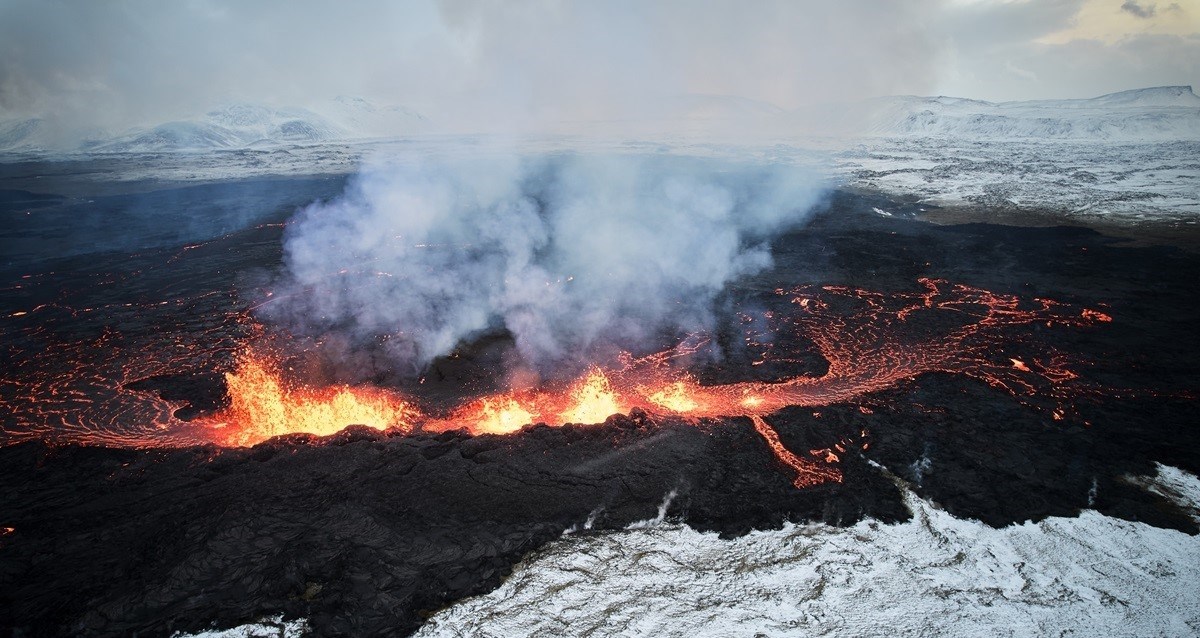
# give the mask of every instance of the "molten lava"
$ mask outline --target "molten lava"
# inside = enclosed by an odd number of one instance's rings
[[[535,422],[535,415],[524,407],[516,400],[510,397],[494,397],[480,400],[472,403],[456,413],[454,420],[459,423],[471,423],[475,432],[485,434],[508,434],[516,431],[524,426]]]
[[[832,464],[837,462],[838,458],[831,450],[812,450],[809,454],[822,459],[825,463],[798,457],[783,446],[776,431],[768,425],[761,416],[751,416],[752,421],[757,432],[766,441],[776,458],[796,472],[797,476],[793,483],[796,488],[810,487],[829,482],[842,482],[842,475],[840,469]]]
[[[690,387],[683,381],[677,381],[660,389],[644,388],[640,389],[655,407],[680,414],[686,414],[696,410],[699,406],[693,397],[693,393]]]
[[[281,434],[300,433],[327,435],[335,433],[350,425],[363,425],[378,429],[392,428],[411,429],[410,420],[417,415],[407,402],[381,389],[340,386],[318,389],[290,387],[281,379],[277,369],[267,361],[246,352],[241,358],[237,371],[226,373],[225,377],[230,406],[207,421],[217,428],[227,427],[227,435],[222,439],[226,445],[250,445]]]
[[[245,348],[262,331],[216,327],[220,348],[203,349],[206,334],[188,335],[162,351],[123,342],[120,333],[107,332],[94,342],[50,344],[45,355],[83,361],[90,350],[114,353],[97,366],[74,365],[67,374],[49,374],[39,368],[20,371],[22,383],[4,385],[5,402],[23,407],[3,431],[5,443],[28,439],[138,447],[214,442],[225,445],[250,445],[284,433],[331,434],[355,423],[381,429],[440,431],[463,428],[478,434],[508,434],[528,424],[596,423],[633,409],[688,419],[747,416],[779,461],[795,471],[797,487],[840,480],[835,450],[813,450],[803,457],[788,451],[764,417],[788,406],[817,406],[848,402],[932,372],[966,375],[1019,397],[1037,397],[1057,403],[1047,411],[1061,418],[1062,402],[1085,391],[1064,355],[1032,339],[1029,327],[1084,326],[1113,321],[1109,315],[1044,299],[1028,300],[937,280],[921,279],[918,292],[880,293],[843,286],[807,286],[775,292],[790,312],[764,312],[772,334],[794,336],[793,343],[813,344],[829,366],[822,376],[797,376],[774,382],[747,381],[720,385],[702,385],[687,373],[685,358],[710,344],[703,336],[694,336],[673,349],[640,358],[626,355],[614,369],[595,368],[571,384],[477,397],[438,415],[420,410],[413,399],[376,387],[307,387],[285,379],[269,353],[272,347]],[[180,405],[149,392],[127,388],[133,382],[185,369],[215,369],[237,349],[235,369],[224,376],[229,406],[199,420],[183,421],[172,415]],[[765,349],[755,364],[797,356],[747,332],[746,342]],[[224,323],[243,327],[246,317],[234,317]],[[32,324],[30,338],[39,336],[39,326]],[[997,359],[999,351],[1021,354]],[[230,335],[243,334],[241,346]]]
[[[598,369],[594,369],[579,383],[571,390],[572,403],[570,407],[559,415],[558,421],[565,423],[600,423],[611,415],[626,411],[619,403],[608,378]]]

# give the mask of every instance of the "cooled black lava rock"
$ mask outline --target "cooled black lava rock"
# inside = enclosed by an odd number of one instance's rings
[[[532,427],[515,436],[471,436],[461,433],[397,436],[357,427],[323,441],[305,436],[285,437],[243,450],[124,451],[24,444],[0,449],[1,511],[14,532],[0,540],[0,607],[4,625],[32,635],[154,635],[238,623],[279,612],[308,619],[318,635],[394,635],[416,629],[425,614],[457,599],[493,589],[525,553],[590,520],[595,529],[619,529],[638,520],[653,519],[665,501],[669,518],[732,535],[793,520],[825,520],[846,525],[867,516],[890,522],[908,517],[894,485],[856,456],[846,459],[847,481],[799,491],[746,418],[702,423],[656,422],[637,412],[596,426]]]

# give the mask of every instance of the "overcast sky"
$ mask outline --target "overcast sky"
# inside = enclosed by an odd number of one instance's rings
[[[0,107],[7,117],[37,113],[91,126],[115,127],[189,116],[234,100],[298,106],[344,94],[410,106],[432,117],[451,120],[589,119],[637,116],[670,96],[690,93],[741,96],[791,109],[806,104],[889,94],[944,94],[994,100],[1093,96],[1122,89],[1171,84],[1200,84],[1200,0],[927,0],[823,1],[586,0],[353,2],[134,1],[0,0]]]

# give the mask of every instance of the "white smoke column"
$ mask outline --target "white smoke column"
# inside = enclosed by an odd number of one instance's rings
[[[396,370],[415,372],[483,329],[507,328],[526,363],[540,368],[588,358],[601,349],[633,349],[672,333],[712,328],[711,303],[730,281],[771,266],[768,240],[782,229],[801,223],[819,202],[824,192],[815,176],[794,167],[749,165],[677,157],[569,155],[534,158],[494,157],[432,161],[409,158],[371,165],[353,180],[342,199],[306,207],[290,224],[285,238],[286,290],[280,302],[265,307],[266,318],[312,336],[333,335],[383,348]]]

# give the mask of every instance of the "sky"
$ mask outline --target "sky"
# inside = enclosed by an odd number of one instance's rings
[[[331,2],[296,1],[0,0],[0,119],[36,115],[83,127],[123,127],[187,117],[233,101],[302,106],[344,94],[407,106],[438,120],[463,123],[618,120],[652,115],[673,97],[691,94],[733,96],[769,103],[784,109],[891,94],[951,95],[996,101],[1094,96],[1119,90],[1162,85],[1200,85],[1200,0],[871,0],[837,2],[798,0],[532,0],[505,2],[446,0]]]

